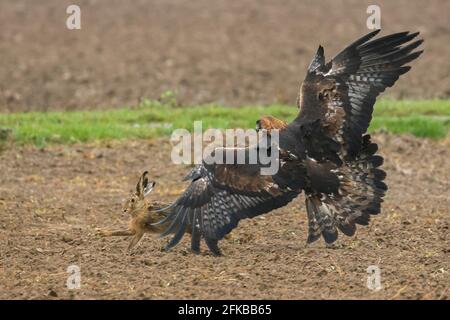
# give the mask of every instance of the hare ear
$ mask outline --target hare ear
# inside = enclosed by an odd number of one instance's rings
[[[145,190],[147,187],[148,183],[148,179],[147,175],[148,173],[146,170],[141,176],[136,186],[136,195],[140,197],[144,197],[145,195]]]
[[[150,183],[149,181],[144,189],[144,197],[148,195],[148,194],[152,192],[153,189],[156,184],[156,182],[152,181],[150,181]]]

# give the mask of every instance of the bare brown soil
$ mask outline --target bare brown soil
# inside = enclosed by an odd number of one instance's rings
[[[119,142],[86,145],[54,146],[43,149],[28,147],[6,150],[0,157],[0,299],[73,298],[147,298],[151,299],[184,298],[207,299],[223,298],[316,299],[328,298],[373,299],[450,299],[450,267],[449,209],[450,203],[450,142],[425,140],[404,136],[376,135],[376,139],[386,160],[387,182],[390,188],[380,215],[374,218],[369,227],[359,227],[356,236],[352,238],[341,236],[335,245],[328,247],[321,241],[306,247],[307,224],[303,196],[288,206],[261,217],[244,221],[231,234],[231,238],[221,241],[224,257],[212,257],[203,246],[201,256],[189,252],[189,241],[187,237],[170,252],[161,251],[166,239],[153,239],[148,235],[132,254],[126,253],[129,238],[103,238],[97,235],[96,228],[119,229],[127,224],[127,218],[121,215],[120,204],[135,184],[141,172],[147,169],[158,184],[153,197],[168,201],[173,199],[186,187],[180,180],[188,168],[170,164],[170,145],[167,140]],[[381,290],[375,293],[366,287],[369,265],[378,265],[381,270]],[[81,267],[81,289],[67,290],[67,267],[73,263]]]
[[[78,31],[68,30],[65,25],[67,5],[72,4],[72,0],[2,0],[0,4],[0,111],[59,110],[106,108],[136,104],[140,98],[157,98],[166,90],[175,90],[182,104],[217,102],[229,105],[253,104],[279,102],[295,103],[298,85],[305,75],[306,67],[319,44],[324,45],[327,57],[331,57],[351,41],[366,33],[367,6],[374,3],[370,0],[322,1],[289,1],[165,0],[78,0],[82,13],[82,29]],[[450,2],[446,0],[426,1],[397,0],[393,1],[377,1],[381,8],[383,33],[408,30],[421,32],[424,39],[425,54],[414,63],[414,68],[387,95],[395,97],[424,98],[448,98],[450,94],[450,58],[449,34]]]

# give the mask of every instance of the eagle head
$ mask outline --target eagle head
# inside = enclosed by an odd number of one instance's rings
[[[287,125],[285,121],[278,119],[272,116],[265,116],[256,121],[256,129],[257,131],[262,130],[266,130],[270,133],[271,130],[276,129],[280,130],[284,129]]]

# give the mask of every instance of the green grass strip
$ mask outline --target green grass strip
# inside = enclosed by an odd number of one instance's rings
[[[271,115],[289,121],[295,117],[298,111],[296,107],[283,105],[255,106],[246,106],[233,108],[215,105],[207,105],[187,107],[178,107],[153,101],[146,100],[136,107],[98,111],[48,112],[12,113],[0,113],[0,128],[8,128],[12,129],[14,141],[18,144],[32,144],[40,146],[55,143],[68,144],[78,142],[86,142],[100,140],[125,139],[146,139],[163,136],[169,136],[174,128],[183,128],[192,130],[194,121],[203,120],[203,129],[212,128],[253,128],[257,119],[264,115]],[[396,134],[408,133],[421,137],[441,138],[447,136],[450,125],[450,100],[427,100],[423,101],[405,100],[398,101],[390,100],[380,100],[375,107],[374,118],[368,131],[383,130]]]

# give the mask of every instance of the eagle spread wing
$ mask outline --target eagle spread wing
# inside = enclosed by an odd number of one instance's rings
[[[190,172],[185,179],[190,179],[192,182],[183,195],[174,202],[171,213],[162,224],[171,219],[172,223],[161,236],[176,233],[165,248],[169,249],[178,243],[187,229],[191,227],[191,247],[194,252],[199,252],[200,238],[203,237],[210,250],[216,255],[221,255],[217,243],[236,226],[241,219],[254,217],[285,205],[294,199],[301,192],[302,181],[289,179],[293,172],[300,176],[300,171],[305,169],[297,163],[286,158],[281,161],[276,175],[261,175],[261,170],[264,166],[260,163],[252,164],[219,164],[215,163],[209,164],[205,161]],[[232,148],[232,152],[237,158],[237,151],[241,148]],[[252,149],[246,147],[243,151],[248,154]]]
[[[191,247],[194,252],[198,252],[202,237],[213,254],[219,255],[218,241],[238,225],[241,219],[253,217],[286,205],[304,190],[306,195],[306,206],[309,225],[308,242],[315,241],[322,235],[327,243],[335,242],[339,230],[349,237],[355,233],[355,224],[368,225],[371,215],[379,213],[381,202],[387,188],[384,182],[385,174],[380,168],[384,159],[376,154],[378,146],[370,141],[370,136],[365,134],[370,122],[376,97],[411,68],[405,64],[417,58],[423,51],[413,51],[421,44],[422,40],[411,42],[419,33],[402,32],[371,40],[380,30],[372,32],[352,43],[326,64],[323,48],[319,47],[310,65],[305,79],[300,89],[298,101],[300,112],[296,119],[287,125],[282,121],[269,116],[256,122],[268,131],[280,128],[278,170],[274,175],[261,175],[262,164],[223,164],[206,162],[194,168],[187,176],[191,183],[184,193],[172,204],[171,212],[162,223],[172,222],[162,236],[175,234],[168,244],[167,250],[177,244],[188,229],[191,233]]]
[[[376,97],[388,87],[393,86],[400,76],[411,69],[405,64],[419,57],[423,51],[414,51],[424,40],[412,41],[419,33],[402,32],[389,35],[370,41],[380,30],[376,30],[355,41],[325,64],[324,50],[320,45],[309,67],[298,97],[299,114],[292,124],[299,127],[306,156],[307,177],[310,184],[305,189],[309,228],[308,242],[314,241],[322,235],[327,243],[334,242],[338,237],[337,229],[349,236],[353,235],[356,229],[355,224],[368,225],[371,215],[379,214],[381,202],[387,188],[383,181],[386,175],[380,168],[384,158],[375,154],[378,148],[376,144],[371,142],[369,135],[364,135],[370,123]],[[325,183],[334,190],[324,189],[322,185],[326,177],[335,183]]]
[[[369,42],[380,30],[376,30],[358,39],[338,54],[329,62],[325,65],[324,49],[320,46],[308,69],[307,75],[301,87],[298,102],[300,110],[297,121],[310,121],[319,119],[324,133],[341,145],[340,156],[350,158],[355,157],[361,148],[363,135],[366,131],[372,118],[373,107],[377,96],[387,88],[393,86],[400,76],[411,69],[405,64],[417,58],[423,51],[413,52],[424,40],[418,40],[404,46],[404,44],[414,39],[419,33],[402,32],[385,36]]]

